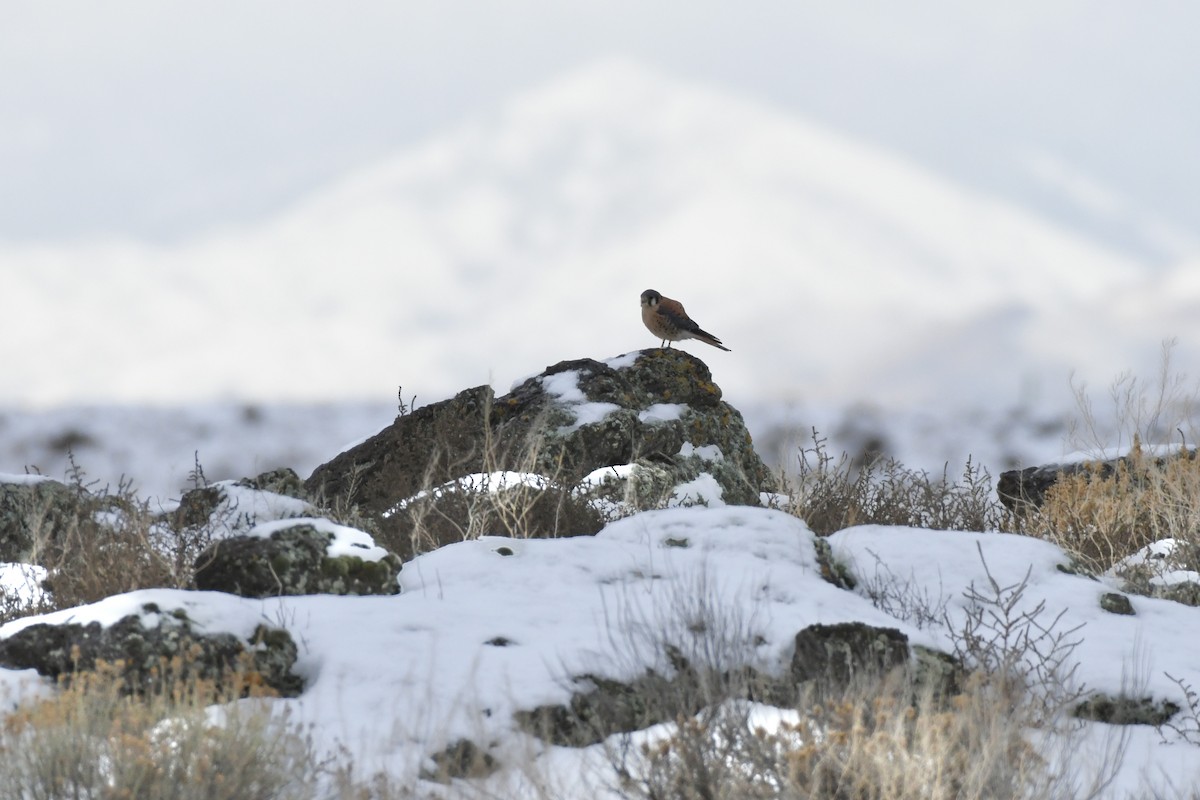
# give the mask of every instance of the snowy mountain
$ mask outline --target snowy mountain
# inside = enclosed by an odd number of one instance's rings
[[[608,60],[521,95],[443,135],[343,179],[261,227],[225,230],[173,247],[118,241],[53,247],[0,247],[0,271],[7,283],[0,307],[9,326],[34,338],[3,337],[0,354],[6,369],[0,404],[47,404],[90,401],[184,402],[217,398],[300,400],[394,397],[397,384],[429,400],[491,379],[498,387],[564,358],[610,355],[654,344],[637,319],[636,296],[647,287],[682,300],[696,319],[731,345],[732,354],[703,353],[734,402],[785,398],[840,404],[866,399],[884,405],[928,403],[1005,407],[1028,399],[1030,385],[1060,397],[1071,367],[1102,381],[1154,353],[1165,336],[1200,342],[1187,270],[1164,275],[1004,203],[952,184],[896,156],[746,99],[677,81],[629,61]]]

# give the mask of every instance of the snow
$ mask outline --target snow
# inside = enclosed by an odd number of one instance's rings
[[[384,512],[382,516],[389,517],[413,503],[428,496],[439,497],[450,491],[489,492],[501,492],[521,486],[526,486],[536,489],[547,489],[551,482],[544,476],[538,474],[512,471],[497,471],[489,473],[471,473],[428,490],[421,490],[411,497],[400,500]]]
[[[707,462],[717,462],[723,460],[724,457],[718,445],[705,445],[698,448],[690,442],[684,442],[680,450],[680,455],[686,457],[694,455]]]
[[[298,517],[257,524],[243,534],[250,537],[268,538],[276,532],[302,525],[311,526],[319,532],[332,534],[332,539],[326,549],[326,553],[329,558],[352,556],[367,561],[379,561],[387,555],[387,551],[383,548],[376,546],[372,538],[362,531],[334,523],[322,518]]]
[[[600,422],[608,415],[619,408],[616,404],[588,401],[578,384],[579,371],[565,371],[542,378],[543,388],[547,394],[556,397],[575,417],[574,422],[562,428],[559,433],[567,433],[578,429],[583,426]]]
[[[687,410],[687,406],[683,404],[660,403],[651,405],[639,413],[639,420],[643,422],[657,422],[672,421],[680,419]]]
[[[250,488],[231,480],[214,482],[210,487],[220,492],[220,500],[210,517],[213,522],[212,535],[217,538],[239,535],[247,535],[261,523],[277,520],[288,520],[308,515],[314,511],[313,507],[305,501],[292,497]],[[173,510],[177,503],[167,500],[158,505],[164,512]]]
[[[22,485],[27,486],[36,484],[50,479],[49,477],[37,474],[26,474],[0,473],[0,484],[5,484]]]
[[[184,608],[200,629],[247,637],[260,622],[285,627],[302,647],[297,667],[307,686],[299,698],[272,701],[310,728],[319,748],[349,748],[361,769],[385,770],[402,781],[412,781],[423,760],[460,737],[500,744],[497,754],[542,753],[541,769],[598,769],[597,750],[543,749],[514,731],[513,712],[568,700],[573,673],[631,679],[649,667],[667,671],[662,645],[670,641],[698,660],[703,647],[688,627],[707,608],[749,665],[777,674],[787,667],[794,635],[809,624],[856,621],[900,629],[916,644],[948,650],[947,630],[939,623],[916,624],[874,606],[863,588],[884,564],[891,578],[943,601],[952,624],[961,621],[968,587],[986,588],[989,574],[1003,587],[1028,579],[1021,610],[1045,603],[1044,619],[1076,633],[1077,678],[1092,689],[1118,694],[1133,675],[1149,696],[1181,702],[1179,689],[1166,674],[1200,687],[1200,640],[1179,634],[1194,628],[1197,609],[1162,600],[1134,596],[1135,616],[1116,616],[1099,610],[1099,596],[1115,586],[1058,570],[1066,557],[1049,543],[1015,535],[865,526],[846,529],[829,538],[835,557],[860,579],[857,592],[837,588],[821,579],[811,533],[802,521],[779,511],[741,507],[690,507],[641,513],[610,524],[596,535],[553,540],[489,537],[449,545],[406,562],[400,575],[401,595],[371,597],[308,596],[250,600],[217,593],[147,589],[85,606],[12,622],[0,629],[1,638],[37,622],[111,623],[132,613],[151,623],[156,614]],[[1110,796],[1139,787],[1145,775],[1187,787],[1200,781],[1200,763],[1193,744],[1161,742],[1155,731],[1133,730],[1129,754]],[[0,676],[9,693],[40,690],[25,673]],[[1104,741],[1105,726],[1086,722],[1091,740]],[[342,533],[355,555],[366,538]],[[782,713],[765,707],[757,712],[768,721]],[[286,522],[258,526],[261,535]]]
[[[722,488],[713,476],[706,472],[702,472],[693,480],[677,485],[673,490],[670,505],[674,506],[681,505],[701,504],[715,507],[724,505]]]
[[[609,367],[615,370],[625,369],[633,366],[639,354],[639,351],[633,351],[622,355],[607,359],[603,362]]]
[[[45,598],[45,593],[41,586],[48,574],[46,569],[37,565],[14,563],[0,563],[0,595],[19,606],[38,606]]]

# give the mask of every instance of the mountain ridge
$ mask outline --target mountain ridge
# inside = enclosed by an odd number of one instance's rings
[[[629,60],[607,60],[518,95],[452,130],[313,193],[262,226],[225,230],[173,247],[118,242],[61,248],[0,248],[0,269],[18,274],[31,261],[40,267],[17,284],[30,299],[11,317],[32,328],[61,315],[90,348],[64,348],[64,361],[51,366],[6,344],[16,375],[0,402],[178,400],[222,397],[303,401],[390,395],[399,382],[430,398],[490,380],[501,385],[576,353],[617,353],[651,345],[636,316],[635,296],[647,287],[680,298],[701,323],[731,343],[733,355],[712,364],[726,390],[744,397],[804,394],[830,402],[889,395],[886,375],[906,368],[926,392],[897,392],[907,400],[992,401],[974,396],[958,373],[966,364],[937,365],[937,331],[951,332],[1001,308],[1026,307],[1031,311],[1008,364],[974,366],[1001,370],[1000,385],[1032,372],[1062,373],[1062,359],[1039,365],[1040,330],[1061,328],[1064,313],[1076,318],[1081,342],[1061,355],[1076,366],[1092,369],[1180,331],[1148,334],[1146,314],[1134,309],[1115,321],[1107,307],[1117,298],[1150,293],[1142,264],[1061,229],[1021,209],[951,183],[899,157],[757,103],[668,77]],[[1138,339],[1138,348],[1112,347],[1126,333]],[[1088,356],[1088,339],[1105,341],[1101,354]]]

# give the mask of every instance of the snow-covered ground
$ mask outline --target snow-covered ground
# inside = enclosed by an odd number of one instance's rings
[[[294,699],[272,701],[311,728],[320,749],[346,748],[365,772],[384,770],[410,786],[429,757],[461,737],[482,743],[503,763],[514,765],[534,756],[535,771],[560,785],[564,797],[597,798],[608,781],[598,747],[582,751],[545,747],[517,731],[512,712],[568,700],[572,673],[631,679],[648,666],[667,671],[661,645],[672,643],[701,660],[695,614],[716,608],[726,632],[746,637],[739,652],[748,664],[777,674],[786,669],[794,635],[809,624],[854,621],[900,629],[916,644],[949,649],[946,628],[888,615],[863,594],[835,588],[820,577],[811,534],[801,521],[782,512],[741,507],[671,508],[613,522],[596,536],[554,540],[520,540],[492,537],[446,546],[406,563],[400,576],[402,594],[389,597],[304,596],[252,601],[218,593],[153,590],[132,593],[43,617],[40,621],[113,622],[154,602],[157,614],[182,607],[201,629],[247,635],[261,622],[285,626],[302,648],[297,668],[306,681],[305,693]],[[1020,611],[1045,601],[1043,621],[1074,632],[1076,677],[1090,689],[1115,694],[1130,690],[1187,705],[1171,676],[1200,687],[1200,641],[1180,633],[1194,629],[1198,610],[1163,600],[1133,597],[1134,616],[1117,616],[1100,610],[1099,597],[1114,586],[1058,570],[1066,557],[1048,543],[1020,536],[866,526],[845,530],[829,538],[835,557],[868,584],[883,564],[897,583],[945,604],[953,624],[963,619],[968,587],[986,588],[989,574],[1003,587],[1029,579]],[[1169,782],[1179,789],[1200,785],[1200,747],[1147,727],[1133,727],[1111,798]],[[1085,723],[1069,757],[1076,771],[1102,770],[1111,756],[1112,730],[1102,724]],[[7,691],[17,693],[36,683],[29,673],[4,673]],[[25,618],[0,629],[2,637],[36,621]],[[498,784],[520,776],[504,772],[490,779]]]
[[[513,711],[566,700],[570,673],[586,671],[625,679],[660,661],[663,638],[686,636],[681,614],[695,613],[697,592],[712,593],[711,603],[762,640],[743,651],[752,666],[776,673],[786,668],[793,635],[808,624],[857,620],[899,628],[919,644],[948,649],[947,630],[890,616],[862,595],[835,588],[820,578],[806,525],[781,512],[733,506],[645,512],[612,524],[594,537],[554,540],[485,539],[448,546],[405,563],[395,597],[294,597],[252,601],[217,593],[152,590],[124,595],[41,619],[112,622],[153,602],[161,611],[183,607],[202,630],[248,634],[260,622],[285,626],[302,648],[298,669],[308,684],[300,698],[272,701],[312,730],[321,748],[352,753],[359,773],[385,770],[403,784],[413,781],[430,756],[460,738],[497,744],[492,754],[505,764],[524,763],[532,753],[540,777],[568,787],[562,797],[596,798],[609,778],[601,746],[581,751],[545,747],[514,730]],[[19,472],[26,463],[61,476],[67,444],[89,476],[111,484],[124,472],[147,494],[178,498],[198,457],[210,482],[289,465],[302,474],[393,421],[396,403],[314,406],[210,405],[181,408],[103,408],[7,413],[0,425],[0,471]],[[1200,687],[1200,647],[1178,633],[1193,628],[1198,611],[1172,602],[1133,597],[1135,617],[1119,617],[1099,610],[1098,595],[1116,588],[1116,580],[1095,581],[1058,572],[1066,557],[1045,542],[1010,535],[861,527],[830,536],[835,556],[868,583],[883,569],[918,596],[945,602],[953,620],[962,619],[964,590],[987,580],[977,546],[996,580],[1007,586],[1030,574],[1026,603],[1046,602],[1046,620],[1062,611],[1061,630],[1078,629],[1077,677],[1093,690],[1119,694],[1134,677],[1139,693],[1185,705],[1175,678]],[[835,447],[858,449],[878,437],[906,463],[936,472],[949,459],[952,478],[969,453],[994,474],[1014,460],[1029,464],[1062,458],[1076,447],[1065,439],[1062,421],[1025,413],[954,415],[925,411],[895,414],[862,407],[824,415],[809,409],[777,406],[745,409],[759,446],[782,431],[801,438],[806,426],[817,425]],[[1200,785],[1200,748],[1149,728],[1128,729],[1127,755],[1110,797],[1154,784]],[[1104,725],[1087,723],[1072,744],[1075,768],[1101,767],[1115,736]],[[284,509],[239,496],[242,507],[261,509],[260,520],[309,512],[297,501]],[[40,682],[29,672],[0,675],[10,693],[39,690]],[[5,586],[25,586],[25,572],[7,566]],[[504,771],[491,779],[498,785],[520,777]],[[33,620],[19,620],[0,630],[8,635]]]

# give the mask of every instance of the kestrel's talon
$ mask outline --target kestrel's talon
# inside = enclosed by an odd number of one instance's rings
[[[647,328],[656,336],[660,338],[660,347],[671,348],[671,342],[693,338],[723,350],[730,351],[718,338],[700,328],[687,314],[682,304],[675,300],[663,296],[655,290],[646,290],[641,295],[642,319]]]

